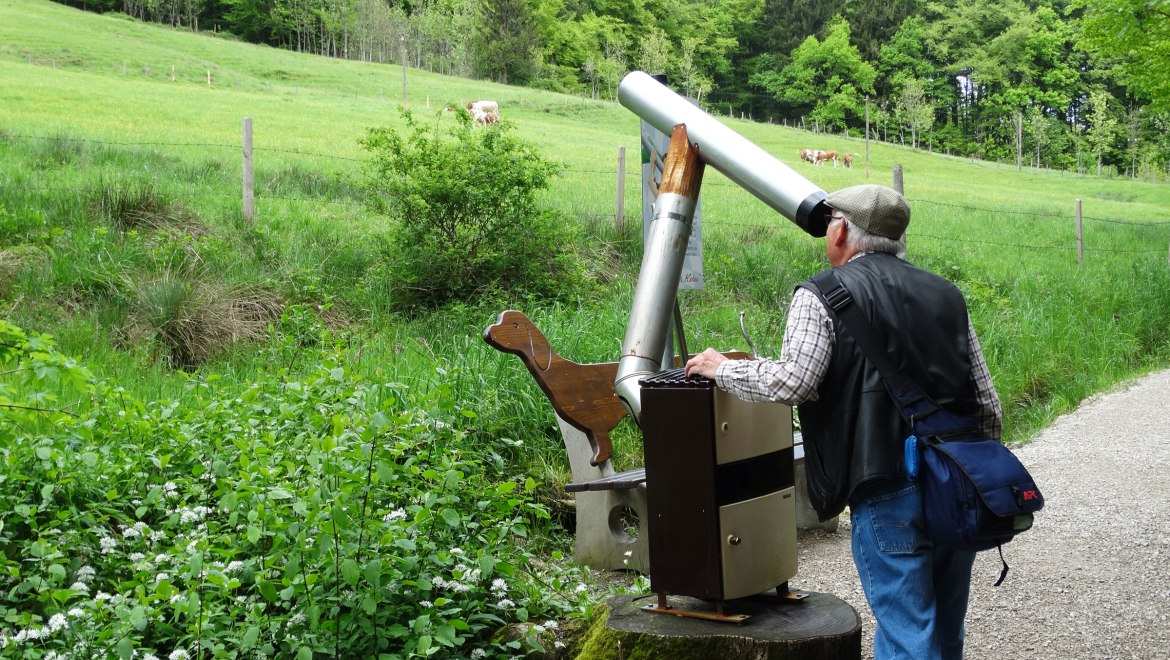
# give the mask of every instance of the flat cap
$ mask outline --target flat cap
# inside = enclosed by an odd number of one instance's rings
[[[903,236],[910,219],[910,207],[904,196],[889,187],[873,184],[864,184],[844,188],[831,193],[825,199],[825,204],[846,214],[852,223],[873,234],[896,240]]]

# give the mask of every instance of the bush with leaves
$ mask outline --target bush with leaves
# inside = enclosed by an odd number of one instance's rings
[[[397,305],[437,306],[453,300],[471,301],[494,292],[518,292],[545,298],[572,296],[584,282],[584,268],[574,249],[577,231],[562,215],[539,204],[536,193],[546,188],[559,167],[539,154],[533,147],[510,135],[507,122],[484,128],[473,126],[466,111],[459,111],[454,125],[446,124],[439,115],[431,125],[424,124],[404,110],[405,132],[383,127],[371,129],[361,143],[368,152],[368,191],[375,206],[398,221],[385,254],[385,267],[373,270],[373,277],[394,283],[390,289]]]
[[[20,329],[4,324],[3,362],[8,369],[0,412],[0,620],[0,657],[288,657],[452,658],[519,657],[539,647],[548,622],[588,608],[579,573],[565,562],[538,562],[536,540],[549,532],[548,512],[534,500],[534,480],[516,472],[504,457],[514,449],[509,441],[481,434],[475,412],[461,408],[447,388],[417,396],[400,385],[356,380],[329,351],[318,354],[320,365],[301,381],[275,377],[228,397],[211,382],[192,381],[184,401],[143,404],[114,387],[100,385],[53,351],[47,339],[29,340]],[[55,387],[64,375],[77,380],[81,392],[101,392],[69,416],[48,405],[39,413],[25,394]],[[30,423],[29,415],[46,415],[45,423]]]

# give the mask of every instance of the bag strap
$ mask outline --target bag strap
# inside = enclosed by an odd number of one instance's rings
[[[881,374],[887,386],[888,391],[902,415],[913,428],[915,419],[921,419],[940,408],[912,381],[897,369],[890,357],[878,343],[872,327],[838,277],[835,271],[831,269],[811,278],[811,282],[819,292],[827,307],[853,337],[861,351]]]

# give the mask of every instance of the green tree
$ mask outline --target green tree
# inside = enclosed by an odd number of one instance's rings
[[[876,72],[873,66],[862,60],[856,47],[850,42],[850,26],[841,16],[831,20],[825,40],[820,41],[811,36],[793,52],[791,62],[779,71],[764,72],[753,76],[752,83],[771,93],[785,107],[795,114],[805,114],[829,128],[844,128],[849,117],[857,118],[864,113],[864,94],[872,93]]]
[[[638,56],[636,63],[639,68],[650,73],[672,73],[673,68],[672,46],[665,32],[657,27],[651,29],[640,38]]]
[[[759,30],[764,50],[782,58],[796,49],[810,36],[819,34],[833,16],[845,6],[845,0],[764,0],[759,17]]]
[[[917,148],[919,135],[932,129],[934,121],[934,106],[926,95],[926,86],[921,80],[913,79],[907,79],[904,83],[897,107],[898,115],[906,124],[909,128],[911,133],[911,146]]]
[[[864,59],[871,62],[877,60],[883,46],[896,34],[904,20],[920,11],[922,0],[859,0],[845,3],[843,7],[844,14],[850,24],[853,40]]]
[[[1116,137],[1118,128],[1118,120],[1116,115],[1110,107],[1111,98],[1106,92],[1098,90],[1092,93],[1090,101],[1089,127],[1087,131],[1087,137],[1097,164],[1097,176],[1102,174],[1104,157],[1111,148]]]
[[[480,23],[475,42],[475,61],[477,74],[507,84],[524,85],[532,81],[536,73],[536,54],[540,47],[540,37],[532,6],[528,0],[483,0],[480,5]]]
[[[1121,80],[1135,94],[1150,101],[1153,111],[1170,111],[1170,0],[1075,0],[1073,7],[1084,11],[1082,22],[1084,45],[1100,55],[1117,60]]]

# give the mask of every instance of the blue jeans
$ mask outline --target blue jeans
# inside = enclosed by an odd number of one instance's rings
[[[863,589],[877,622],[874,638],[874,660],[961,660],[963,651],[964,625],[975,553],[937,547],[924,537],[922,495],[918,485],[909,481],[900,481],[851,502],[852,544],[853,555]]]

